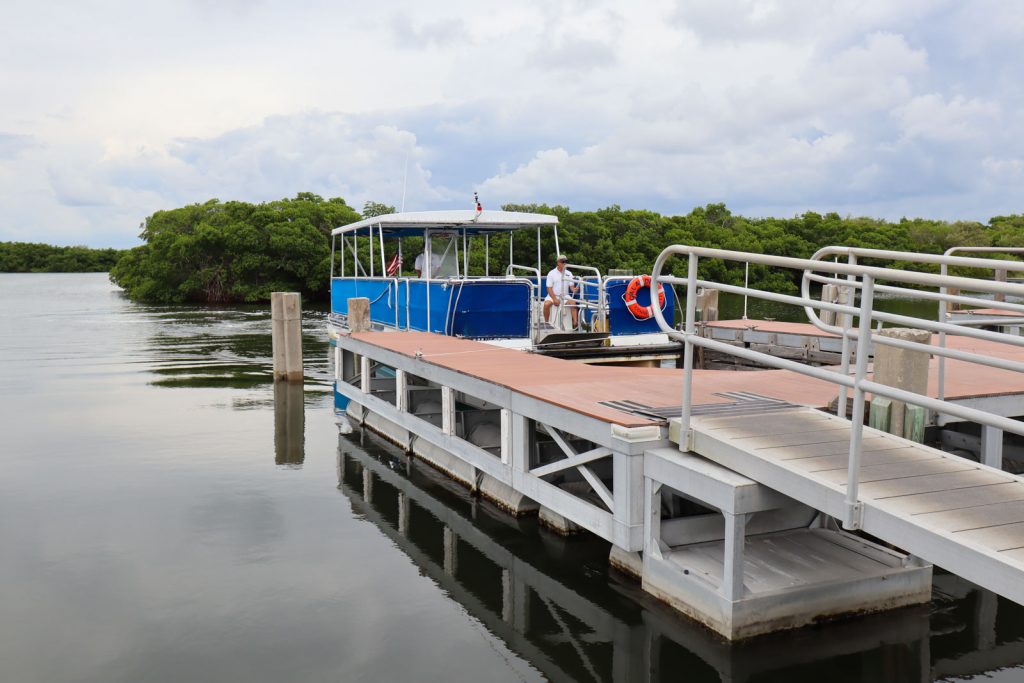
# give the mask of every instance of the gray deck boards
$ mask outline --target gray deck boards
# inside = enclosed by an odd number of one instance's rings
[[[891,565],[861,553],[854,543],[845,544],[836,543],[833,534],[816,530],[801,529],[748,537],[745,548],[744,585],[751,594],[762,594],[802,585],[882,575],[891,570]],[[723,569],[722,542],[716,541],[673,549],[669,554],[669,560],[678,566],[700,576],[716,587],[720,585]]]
[[[864,509],[864,530],[1015,600],[1024,603],[1024,479],[960,457],[865,427],[858,494]],[[807,408],[761,416],[693,417],[695,452],[801,501],[837,516],[845,509],[850,422]]]

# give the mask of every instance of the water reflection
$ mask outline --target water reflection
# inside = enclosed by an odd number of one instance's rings
[[[338,459],[338,489],[349,498],[354,512],[375,525],[425,573],[489,629],[553,680],[618,681],[921,681],[980,674],[1024,662],[1024,610],[951,575],[938,574],[933,604],[766,637],[732,645],[645,595],[637,586],[607,570],[605,543],[588,539],[565,540],[538,529],[533,521],[513,520],[485,503],[467,496],[464,491],[428,466],[370,438],[360,447],[342,436]]]
[[[300,382],[274,382],[274,429],[275,463],[279,466],[297,469],[302,467],[305,457],[305,422],[304,385]]]

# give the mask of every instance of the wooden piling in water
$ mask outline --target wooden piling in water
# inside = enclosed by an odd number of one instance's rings
[[[879,344],[875,347],[874,360],[874,380],[885,385],[923,395],[927,392],[930,355],[926,352],[905,349]],[[920,435],[923,439],[923,425],[913,426],[913,419],[922,419],[923,412],[916,412],[911,415],[911,429],[906,429],[906,403],[892,400],[887,431],[898,436],[903,436],[907,433]],[[880,331],[878,335],[924,344],[931,343],[931,333],[925,330],[902,328],[888,328]]]
[[[370,305],[369,299],[364,297],[358,297],[347,299],[348,315],[348,327],[351,332],[363,332],[371,330]]]
[[[301,306],[299,293],[289,292],[273,292],[271,296],[273,365],[274,381],[303,381],[303,367],[301,325]]]
[[[718,313],[719,291],[715,289],[706,288],[702,288],[697,295],[696,304],[695,308],[698,318],[701,322],[712,322],[718,320]]]

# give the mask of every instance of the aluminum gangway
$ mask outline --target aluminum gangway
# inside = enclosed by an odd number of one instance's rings
[[[1024,272],[1024,262],[838,248],[804,259],[677,245],[662,251],[653,268],[652,293],[659,284],[685,286],[687,303],[681,331],[653,308],[662,330],[685,344],[681,416],[673,428],[680,451],[695,453],[750,478],[840,521],[845,529],[865,532],[1024,605],[1024,479],[998,468],[1002,431],[1024,436],[1024,422],[928,395],[880,384],[869,373],[869,349],[884,346],[937,356],[945,366],[966,364],[1008,372],[1024,372],[1024,364],[1009,354],[987,352],[922,343],[879,333],[882,323],[1022,348],[1023,337],[875,310],[876,294],[917,296],[946,304],[984,305],[1022,314],[1024,285],[947,274],[948,267],[979,268],[995,271]],[[838,368],[812,367],[699,335],[695,315],[695,299],[700,287],[802,307],[813,325],[843,338],[843,364]],[[839,392],[836,416],[805,407],[764,415],[712,416],[693,414],[694,349],[701,347],[835,384]],[[864,426],[868,396],[889,399],[981,425],[993,438],[982,464]],[[722,260],[797,271],[803,284],[800,295],[788,295],[706,280],[698,276],[701,260]],[[657,514],[649,504],[645,521],[645,563],[660,558]],[[889,258],[906,262],[941,265],[941,274],[863,265],[862,258]],[[820,301],[811,296],[811,283],[831,284],[847,295],[838,301]],[[662,273],[673,256],[688,257],[686,278]],[[736,546],[730,567],[741,573],[743,544]],[[839,251],[849,257],[846,263],[822,260]],[[830,311],[837,322],[824,323],[817,311]],[[852,391],[852,414],[846,419],[847,392]],[[996,294],[995,301],[963,293]],[[1017,414],[1024,415],[1024,400]]]

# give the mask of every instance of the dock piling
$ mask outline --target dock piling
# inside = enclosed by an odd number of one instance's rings
[[[718,320],[719,290],[707,288],[702,288],[697,295],[696,311],[701,322],[712,322]]]
[[[301,306],[299,293],[291,292],[272,292],[271,297],[273,374],[275,381],[303,381],[303,367],[301,325]]]
[[[923,395],[927,392],[929,364],[929,354],[922,351],[914,351],[880,344],[875,348],[874,363],[874,379],[881,384]],[[930,331],[905,328],[888,328],[878,332],[879,336],[885,336],[923,344],[931,343],[931,335]],[[900,401],[892,401],[888,432],[900,436],[904,436],[906,404]]]
[[[354,333],[370,331],[371,325],[369,299],[364,297],[347,299],[348,313],[348,322],[349,330]]]

